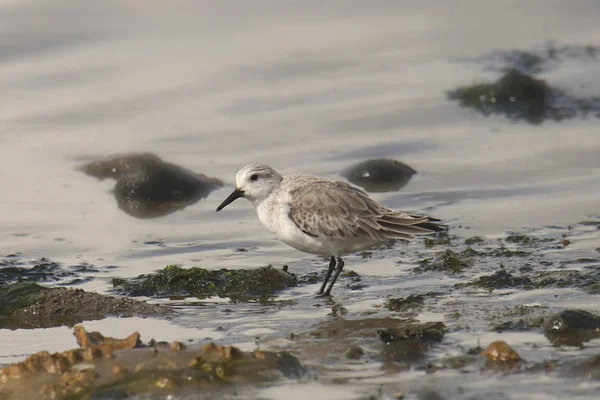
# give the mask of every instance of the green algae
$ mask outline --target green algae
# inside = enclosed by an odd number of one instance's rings
[[[453,252],[452,250],[446,250],[433,259],[426,258],[419,262],[419,266],[412,271],[420,273],[427,271],[440,271],[452,274],[460,274],[469,264],[461,254]]]
[[[113,286],[118,293],[130,296],[146,296],[164,298],[174,298],[191,297],[204,298],[213,296],[228,297],[233,300],[245,301],[271,298],[278,292],[292,286],[296,286],[298,282],[296,276],[270,266],[253,269],[227,270],[228,269],[212,270],[197,267],[186,268],[170,265],[154,274],[141,275],[137,278],[129,280],[113,278]]]

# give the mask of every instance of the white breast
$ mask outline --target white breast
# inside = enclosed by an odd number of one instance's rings
[[[298,250],[309,253],[318,254],[322,254],[322,243],[314,238],[301,231],[294,222],[290,219],[289,214],[290,208],[288,202],[276,201],[275,202],[273,196],[255,205],[256,211],[260,220],[266,228],[270,231],[280,240],[292,247]],[[326,252],[327,256],[332,253]]]
[[[262,201],[254,204],[258,216],[263,225],[276,236],[279,240],[296,249],[307,253],[316,254],[327,256],[340,255],[363,250],[369,248],[378,243],[370,238],[362,237],[340,239],[336,239],[325,237],[313,237],[303,232],[294,222],[289,216],[290,210],[289,203],[283,199],[273,195]]]

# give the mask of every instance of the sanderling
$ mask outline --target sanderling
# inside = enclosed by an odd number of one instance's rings
[[[268,165],[255,164],[246,166],[239,170],[236,176],[236,189],[216,208],[217,212],[240,197],[248,199],[254,206],[261,222],[279,239],[293,248],[308,253],[330,257],[329,267],[324,281],[318,293],[330,296],[332,288],[344,266],[342,255],[367,249],[381,244],[391,239],[408,239],[415,235],[428,234],[437,231],[445,230],[445,226],[437,223],[438,219],[391,210],[370,198],[366,193],[344,182],[328,180],[320,177],[303,174],[296,174],[283,177]],[[335,269],[335,273],[329,286],[325,288]]]

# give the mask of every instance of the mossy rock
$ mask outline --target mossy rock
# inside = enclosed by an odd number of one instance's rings
[[[233,300],[242,301],[270,298],[283,289],[297,285],[297,277],[280,269],[276,269],[270,266],[253,269],[230,270],[226,269],[212,270],[197,267],[189,268],[183,268],[176,266],[168,266],[155,274],[141,275],[136,279],[126,280],[117,278],[113,279],[113,286],[118,293],[130,296],[143,296],[163,298],[172,298],[191,297],[204,298],[212,296],[227,297]]]
[[[424,259],[419,262],[420,266],[414,269],[414,272],[437,271],[441,271],[452,274],[458,274],[464,271],[462,270],[470,265],[469,264],[464,256],[460,253],[456,253],[451,250],[446,250],[434,259]]]

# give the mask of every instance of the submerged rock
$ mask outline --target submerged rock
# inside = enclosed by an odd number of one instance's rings
[[[422,323],[415,319],[409,318],[401,318],[381,317],[379,318],[353,319],[338,319],[317,324],[308,332],[295,335],[293,345],[295,353],[302,354],[303,358],[318,359],[343,359],[358,354],[353,350],[348,350],[358,347],[362,348],[361,361],[372,360],[386,362],[416,362],[422,360],[430,346],[441,341],[447,329],[443,323],[439,322]]]
[[[409,166],[399,161],[391,159],[374,159],[359,163],[344,170],[341,174],[344,177],[350,182],[362,187],[369,192],[381,192],[396,191],[405,186],[416,172],[416,171]]]
[[[458,88],[448,92],[448,99],[458,101],[461,106],[472,108],[486,116],[494,114],[502,114],[515,121],[524,120],[532,124],[538,124],[547,119],[559,121],[581,115],[585,116],[591,114],[600,117],[600,97],[587,99],[572,97],[555,88],[549,86],[545,81],[536,79],[531,76],[521,72],[513,67],[494,83],[481,83]]]
[[[208,196],[211,191],[224,185],[220,180],[193,172],[175,164],[164,161],[154,154],[148,153],[131,153],[114,155],[107,158],[82,165],[78,169],[91,176],[101,179],[111,178],[117,180],[113,193],[120,209],[132,216],[138,218],[154,218],[163,216],[185,208]]]
[[[395,342],[416,339],[424,343],[440,343],[447,330],[446,326],[442,322],[420,323],[416,323],[412,321],[403,326],[397,328],[393,330],[387,330],[381,329],[377,331],[379,337],[384,343],[389,344]]]
[[[107,296],[95,293],[89,293],[79,289],[55,288],[48,288],[32,283],[15,283],[7,285],[0,285],[0,329],[28,329],[53,327],[65,325],[71,326],[82,321],[103,319],[108,316],[128,317],[136,315],[145,316],[165,316],[171,312],[168,308],[130,299]]]
[[[441,342],[447,330],[446,326],[442,322],[418,323],[413,322],[392,330],[388,329],[379,329],[377,333],[381,341],[387,344],[383,353],[385,361],[404,362],[413,362],[421,359],[432,344]]]
[[[591,340],[600,337],[600,316],[595,315],[583,310],[564,310],[547,318],[542,325],[545,335],[552,344],[557,345],[582,346],[583,343]]]
[[[187,269],[175,266],[169,266],[152,275],[141,275],[133,280],[113,279],[113,285],[119,293],[130,296],[169,297],[191,297],[204,298],[212,296],[227,297],[233,300],[242,301],[270,298],[283,289],[297,285],[297,277],[281,269],[276,269],[271,266],[252,269],[229,270],[225,269],[217,270],[210,270],[196,267]]]
[[[306,372],[296,357],[284,352],[244,352],[232,346],[224,346],[208,343],[197,349],[189,349],[173,344],[150,348],[140,342],[137,331],[125,339],[106,338],[97,332],[88,333],[82,326],[75,326],[75,335],[82,348],[53,354],[44,351],[34,354],[21,363],[12,364],[0,370],[0,398],[8,400],[21,399],[76,399],[142,397],[150,396],[169,397],[180,392],[194,395],[213,390],[220,386],[233,384],[239,389],[243,383],[272,381],[282,377],[300,377]]]

